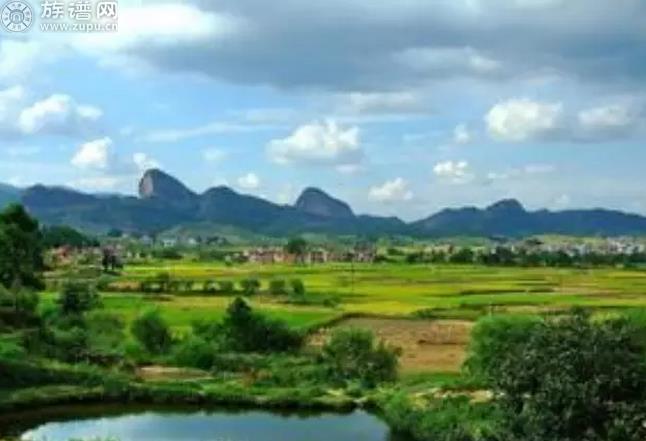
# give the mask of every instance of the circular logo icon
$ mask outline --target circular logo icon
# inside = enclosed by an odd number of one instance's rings
[[[5,3],[0,12],[0,19],[2,24],[5,29],[11,32],[22,32],[27,30],[31,25],[33,21],[33,12],[29,4],[20,0],[15,0]]]

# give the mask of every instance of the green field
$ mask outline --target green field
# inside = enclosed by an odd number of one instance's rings
[[[219,263],[175,262],[163,261],[154,264],[127,266],[114,283],[124,285],[151,277],[161,272],[168,272],[174,280],[193,280],[197,286],[207,281],[238,281],[248,277],[257,277],[262,283],[261,293],[251,300],[254,306],[273,316],[285,319],[293,326],[304,328],[314,326],[349,313],[406,316],[423,311],[426,316],[465,318],[471,319],[491,312],[513,313],[556,312],[576,305],[603,310],[621,309],[646,306],[646,270],[605,268],[585,269],[559,268],[507,268],[463,265],[349,264],[331,264],[304,266],[292,265],[263,265],[243,264],[231,267]],[[115,292],[104,294],[105,308],[119,312],[128,320],[136,316],[140,311],[153,305],[159,308],[170,323],[178,330],[187,328],[193,320],[220,317],[232,296],[196,294],[175,294],[161,297],[129,292]],[[285,299],[264,293],[271,279],[301,278],[306,286],[311,305],[289,305]],[[316,298],[335,298],[335,305],[328,307],[316,302]],[[55,294],[49,291],[45,296],[45,303],[53,301]]]

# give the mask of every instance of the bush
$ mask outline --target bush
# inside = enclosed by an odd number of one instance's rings
[[[395,380],[397,376],[398,361],[399,351],[386,346],[383,342],[375,343],[374,335],[368,330],[352,328],[348,329],[340,329],[334,332],[331,338],[324,346],[322,350],[322,361],[328,366],[330,378],[335,381],[344,381],[359,380],[365,385],[371,387],[383,382]]]
[[[305,296],[306,292],[305,286],[302,280],[300,279],[291,279],[290,282],[291,290],[291,294],[296,298],[301,298]]]
[[[302,346],[304,339],[302,334],[289,328],[286,323],[278,320],[273,320],[254,312],[242,298],[236,298],[228,308],[227,313],[220,328],[223,347],[229,350],[243,352],[282,352],[296,350]]]
[[[60,307],[61,311],[64,315],[68,315],[81,314],[90,310],[100,305],[100,298],[94,286],[88,283],[82,282],[66,282],[63,287],[57,302]]]
[[[434,400],[428,406],[422,407],[411,402],[411,398],[405,393],[397,393],[385,399],[381,407],[384,418],[395,433],[406,435],[413,440],[454,441],[470,441],[490,439],[494,441],[495,425],[498,418],[494,406],[487,404],[470,404],[468,397],[457,397]]]
[[[284,279],[274,279],[269,282],[269,293],[273,295],[282,295],[286,294],[287,290],[286,287],[287,285]]]
[[[225,294],[233,294],[235,291],[235,287],[233,282],[228,280],[218,281],[219,291],[220,293]]]
[[[179,343],[173,350],[172,359],[175,364],[182,366],[209,370],[214,365],[215,351],[214,346],[202,338],[195,336],[190,336]]]
[[[255,278],[248,278],[240,281],[240,286],[244,295],[249,296],[255,295],[258,291],[261,285],[259,280]]]
[[[148,310],[141,315],[132,323],[131,328],[132,333],[137,340],[141,343],[146,350],[152,354],[160,354],[167,353],[171,346],[172,342],[169,326],[162,318],[157,310]]]
[[[600,323],[591,322],[586,314],[579,311],[569,317],[551,321],[536,327],[527,335],[525,344],[518,345],[508,352],[497,354],[501,359],[491,377],[493,389],[500,395],[499,405],[504,417],[503,439],[512,440],[540,441],[545,440],[574,441],[583,439],[593,441],[638,441],[646,439],[646,426],[643,419],[646,414],[646,349],[636,334],[636,329],[625,319],[608,320]]]
[[[490,316],[479,320],[472,331],[468,351],[468,356],[465,366],[468,373],[476,379],[487,383],[494,380],[495,376],[500,372],[500,365],[502,361],[501,354],[512,352],[524,344],[533,330],[540,326],[541,318],[530,316]]]
[[[125,339],[125,324],[123,319],[118,315],[104,311],[93,311],[88,313],[85,319],[88,335],[88,345],[94,359],[109,358],[121,355],[123,351],[122,349]]]

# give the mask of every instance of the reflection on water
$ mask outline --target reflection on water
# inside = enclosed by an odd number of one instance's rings
[[[205,411],[193,411],[186,409],[169,410],[164,408],[143,410],[123,407],[103,406],[99,408],[57,408],[44,413],[16,415],[0,420],[0,426],[9,428],[0,430],[0,434],[19,436],[24,440],[67,441],[71,439],[113,438],[122,441],[363,441],[399,441],[379,418],[362,411],[345,414],[280,414],[263,411],[233,411],[227,410]]]

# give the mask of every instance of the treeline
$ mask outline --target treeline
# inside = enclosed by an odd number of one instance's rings
[[[296,298],[304,298],[307,292],[304,282],[299,278],[284,279],[280,278],[272,278],[264,282],[260,279],[255,277],[247,277],[237,281],[229,280],[194,280],[183,278],[173,278],[169,272],[162,272],[141,280],[116,284],[114,279],[110,277],[99,278],[97,285],[100,290],[105,292],[116,291],[122,292],[127,291],[152,294],[171,293],[237,295],[252,296],[263,293],[277,296],[284,295]]]
[[[542,266],[547,267],[589,267],[612,266],[623,266],[628,267],[646,263],[646,253],[615,254],[594,252],[582,253],[568,253],[562,250],[554,251],[529,251],[524,249],[514,250],[507,247],[498,247],[492,250],[485,251],[464,247],[451,252],[440,250],[436,250],[429,252],[417,252],[406,254],[405,259],[406,263],[426,263],[477,264],[495,266],[507,266],[530,267]]]

